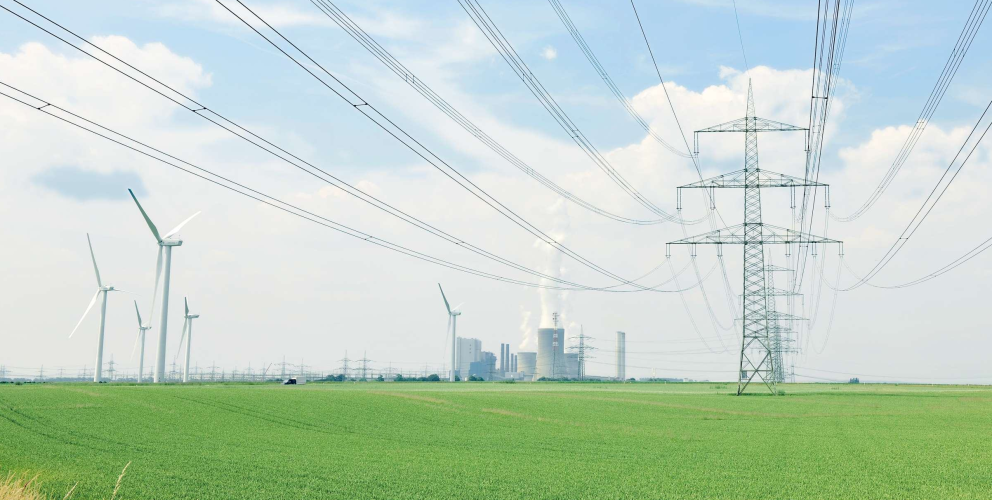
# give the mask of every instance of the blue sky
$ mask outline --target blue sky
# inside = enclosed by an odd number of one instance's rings
[[[84,235],[88,230],[118,284],[149,299],[154,248],[127,198],[93,194],[123,182],[142,187],[146,207],[168,227],[199,209],[205,213],[183,230],[189,240],[178,253],[174,300],[187,293],[202,310],[202,357],[231,365],[283,354],[331,368],[346,348],[385,361],[442,364],[444,320],[435,282],[467,303],[459,332],[482,339],[486,350],[502,342],[529,349],[530,333],[556,308],[572,330],[580,325],[609,344],[613,330],[627,330],[629,343],[710,339],[734,343],[717,323],[732,323],[726,297],[716,276],[708,282],[711,305],[699,293],[686,296],[697,325],[693,327],[677,297],[636,294],[543,294],[431,267],[294,221],[6,102],[0,104],[5,168],[0,169],[0,210],[27,214],[1,229],[15,253],[6,279],[29,284],[24,293],[2,292],[3,307],[35,314],[16,323],[25,335],[0,363],[80,365],[79,345],[62,341],[92,293]],[[554,255],[439,174],[208,0],[148,0],[139,2],[32,1],[29,5],[229,117],[344,179],[450,232],[530,267],[599,285],[602,277]],[[328,217],[466,265],[502,272],[502,268],[445,246],[264,155],[4,12],[0,14],[0,78],[85,115]],[[306,0],[247,1],[313,57],[448,162],[537,226],[621,275],[638,276],[662,262],[666,242],[683,236],[678,225],[629,228],[560,201],[485,148],[414,93]],[[647,216],[580,153],[453,1],[447,2],[338,2],[339,6],[434,90],[517,155],[568,189],[619,214]],[[967,18],[973,2],[856,2],[822,166],[839,216],[854,210],[884,174],[923,106]],[[974,314],[986,270],[978,264],[968,272],[903,293],[864,289],[841,296],[834,325],[829,288],[823,296],[804,364],[865,373],[914,373],[928,359],[928,376],[985,375],[980,336],[992,324]],[[537,77],[601,152],[654,202],[674,210],[676,186],[694,180],[691,162],[661,150],[618,105],[546,2],[485,2],[481,3]],[[638,1],[638,9],[685,132],[742,116],[746,76],[732,3],[728,0]],[[831,235],[846,240],[846,262],[861,272],[870,267],[912,215],[992,95],[992,36],[984,26],[911,160],[873,214],[856,223],[830,226]],[[741,0],[737,7],[759,115],[806,126],[816,3]],[[561,2],[617,85],[669,142],[681,144],[628,2]],[[992,212],[984,192],[991,184],[992,154],[986,143],[915,242],[881,279],[887,283],[929,272],[986,238],[968,223]],[[720,378],[736,356],[708,350],[679,359],[629,361],[628,374]],[[795,175],[802,173],[801,138],[761,138],[763,166]],[[741,168],[741,139],[705,138],[702,161],[705,175]],[[131,313],[112,304],[113,336],[107,347],[125,358],[131,349]],[[782,226],[787,217],[780,194],[765,200],[769,219]],[[739,219],[739,196],[720,193],[721,212],[729,219]],[[739,287],[740,262],[729,262],[732,285]],[[272,332],[294,332],[289,346]],[[704,274],[715,262],[711,254],[700,261]],[[68,285],[53,291],[49,275]],[[945,327],[943,344],[930,333]],[[231,330],[244,341],[231,348]],[[827,261],[829,280],[838,261]]]

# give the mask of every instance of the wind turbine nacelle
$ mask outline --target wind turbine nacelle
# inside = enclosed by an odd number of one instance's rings
[[[184,243],[181,239],[171,240],[166,239],[168,240],[164,240],[159,244],[162,246],[180,246]]]

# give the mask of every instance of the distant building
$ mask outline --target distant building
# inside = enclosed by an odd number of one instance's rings
[[[469,377],[473,376],[481,378],[488,381],[498,376],[498,372],[496,366],[497,359],[494,353],[486,351],[481,353],[481,360],[470,363],[469,373]]]
[[[579,352],[570,352],[566,354],[566,372],[565,377],[572,379],[577,379],[579,370]]]
[[[479,339],[458,337],[456,340],[456,372],[462,379],[467,379],[470,373],[471,363],[482,360],[482,355],[481,342]]]
[[[516,356],[517,362],[517,371],[523,375],[523,380],[528,381],[533,380],[536,370],[537,352],[518,352]]]

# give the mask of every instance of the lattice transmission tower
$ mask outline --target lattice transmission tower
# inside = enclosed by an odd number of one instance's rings
[[[678,209],[681,210],[681,189],[708,189],[711,210],[715,208],[715,190],[725,188],[744,189],[744,223],[670,242],[666,252],[670,256],[670,245],[690,245],[690,254],[695,255],[695,245],[718,245],[718,253],[724,244],[735,244],[744,246],[742,338],[738,376],[738,395],[742,394],[756,377],[763,382],[772,394],[776,394],[776,380],[784,375],[775,365],[782,364],[781,353],[783,348],[782,335],[788,332],[780,324],[802,319],[788,313],[777,311],[774,300],[776,289],[769,286],[764,246],[768,244],[798,244],[800,248],[810,245],[836,243],[842,256],[843,248],[841,241],[764,223],[762,219],[761,188],[793,188],[793,207],[795,203],[795,187],[823,187],[826,191],[825,204],[829,209],[829,192],[826,184],[759,169],[758,132],[806,132],[806,152],[810,152],[808,129],[762,118],[756,117],[750,80],[745,117],[696,131],[694,153],[698,156],[699,133],[745,133],[744,169],[678,187]]]

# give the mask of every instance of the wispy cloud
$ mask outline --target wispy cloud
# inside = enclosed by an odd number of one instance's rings
[[[124,171],[99,172],[84,169],[77,166],[55,166],[35,175],[32,180],[36,184],[53,191],[64,197],[79,201],[127,199],[127,188],[132,189],[138,196],[146,194],[145,184],[136,172]]]

